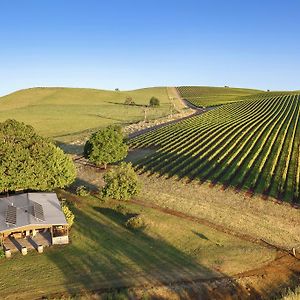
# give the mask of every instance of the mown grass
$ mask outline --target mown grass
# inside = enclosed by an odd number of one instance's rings
[[[68,141],[86,134],[98,128],[113,124],[126,124],[143,120],[144,116],[143,106],[149,104],[149,99],[154,96],[160,99],[161,105],[159,108],[148,109],[147,118],[150,119],[159,118],[170,113],[170,103],[167,88],[163,87],[159,88],[148,88],[130,91],[111,91],[91,89],[67,88],[35,88],[19,91],[0,98],[0,122],[9,118],[13,118],[31,125],[42,135],[50,137],[60,141]],[[131,97],[136,104],[131,106],[123,105],[126,97]]]
[[[131,204],[122,203],[124,207],[120,210],[115,208],[121,203],[112,201],[103,202],[93,197],[80,198],[61,191],[61,196],[72,201],[76,220],[71,232],[71,244],[63,247],[56,246],[46,249],[42,255],[32,251],[24,257],[17,253],[10,260],[4,259],[0,262],[1,271],[0,280],[1,298],[15,299],[16,294],[21,299],[51,295],[53,293],[77,294],[88,290],[116,288],[128,285],[140,285],[145,283],[158,284],[175,280],[199,278],[209,278],[229,275],[253,268],[274,259],[275,255],[274,251],[239,239],[199,224],[184,220],[150,209]],[[132,213],[142,215],[146,223],[146,228],[142,230],[130,230],[123,225]]]

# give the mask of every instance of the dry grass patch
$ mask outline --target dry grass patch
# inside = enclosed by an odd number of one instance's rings
[[[251,236],[257,239],[262,239],[272,244],[288,249],[300,247],[300,211],[286,204],[279,204],[273,201],[265,200],[258,196],[250,198],[241,193],[238,193],[231,189],[223,191],[220,186],[210,187],[209,184],[187,183],[173,179],[166,179],[162,177],[150,176],[150,177],[145,174],[140,176],[143,182],[144,187],[142,193],[143,197],[147,202],[189,214],[189,215],[206,219],[214,223],[225,227]]]

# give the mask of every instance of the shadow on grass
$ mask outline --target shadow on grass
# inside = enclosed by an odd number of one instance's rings
[[[76,193],[76,189],[79,187],[83,186],[87,188],[87,190],[94,193],[99,191],[99,186],[96,185],[92,183],[81,178],[77,177],[73,183],[67,188],[67,190],[73,193]]]
[[[64,142],[57,141],[56,144],[59,148],[61,148],[64,152],[68,154],[72,154],[83,155],[84,145],[80,145],[64,143]]]
[[[124,226],[125,223],[129,218],[134,217],[139,215],[136,213],[123,213],[119,212],[114,209],[107,207],[93,207],[96,212],[98,212],[111,219],[112,221],[121,226]]]
[[[103,118],[104,119],[116,121],[122,123],[124,122],[124,120],[119,118],[115,118],[107,115],[103,115],[98,113],[96,114],[88,114],[88,116]]]
[[[203,234],[199,232],[197,232],[193,230],[192,231],[193,233],[200,238],[204,240],[210,241],[209,240],[209,238],[208,238]]]
[[[207,283],[211,280],[215,280],[221,277],[228,279],[225,275],[201,265],[192,258],[164,240],[147,235],[144,231],[132,231],[125,228],[124,223],[128,217],[108,207],[95,206],[93,201],[93,205],[86,205],[80,209],[72,207],[77,219],[71,232],[71,244],[61,249],[47,252],[48,257],[64,273],[64,285],[69,294],[73,295],[87,291],[105,292],[135,286],[144,286],[148,284],[155,286],[168,285],[172,283],[186,283],[197,282],[197,298],[206,299],[211,298],[211,292]],[[234,288],[241,296],[245,291],[230,279],[231,289],[230,294]],[[170,288],[170,293],[175,293],[181,298],[186,298],[187,291],[181,290],[176,291]],[[224,292],[214,292],[215,299],[224,299]],[[195,291],[191,290],[191,299],[195,299],[192,295]]]
[[[120,105],[126,108],[135,107],[148,107],[147,105],[139,104],[133,103],[135,104],[127,104],[116,102],[106,101],[106,103],[114,104],[116,105]]]

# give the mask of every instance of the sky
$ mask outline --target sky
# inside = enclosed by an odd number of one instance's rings
[[[0,0],[0,96],[16,90],[40,86],[91,87],[91,88],[128,90],[140,87],[194,85],[243,87],[276,90],[300,90],[300,0],[239,0],[172,0],[108,0]]]

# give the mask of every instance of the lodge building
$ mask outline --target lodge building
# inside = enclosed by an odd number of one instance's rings
[[[7,257],[9,257],[11,252],[20,251],[25,255],[28,249],[36,248],[39,252],[43,252],[43,247],[55,244],[66,244],[69,242],[68,233],[68,224],[62,211],[60,203],[55,193],[24,193],[0,198],[0,242],[4,249]]]

